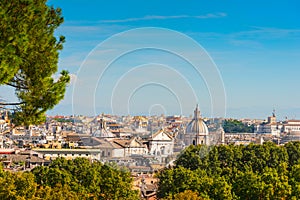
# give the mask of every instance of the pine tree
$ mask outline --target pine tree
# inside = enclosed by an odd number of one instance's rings
[[[13,87],[19,102],[9,103],[0,103],[3,105],[12,105],[16,106],[15,117],[14,123],[22,125],[28,125],[43,122],[45,119],[45,112],[52,108],[64,98],[65,89],[70,79],[67,71],[62,71],[58,80],[54,80],[53,75],[57,72],[58,68],[59,51],[62,50],[65,39],[63,36],[56,38],[54,32],[63,21],[63,17],[59,8],[50,7],[46,4],[46,0],[1,0],[0,7],[0,84]]]

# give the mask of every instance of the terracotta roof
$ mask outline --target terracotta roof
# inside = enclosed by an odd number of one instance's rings
[[[296,120],[292,119],[294,120],[289,120],[286,122],[299,122],[300,124],[300,120]]]
[[[112,141],[109,141],[105,139],[95,138],[97,137],[92,137],[93,140],[99,143],[96,146],[100,148],[100,149],[103,148],[116,148],[118,149],[123,148],[121,145],[117,144]]]
[[[141,147],[144,147],[141,141],[138,140],[134,137],[130,139],[115,139],[112,141],[122,146],[123,147],[130,147],[133,140],[134,140],[138,143],[139,143]]]
[[[122,146],[123,147],[129,146],[130,142],[130,140],[127,140],[117,139],[112,142],[114,142]]]

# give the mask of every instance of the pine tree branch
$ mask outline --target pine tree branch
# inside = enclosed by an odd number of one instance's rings
[[[17,105],[21,105],[26,103],[24,102],[18,102],[8,103],[0,102],[0,105],[5,106],[12,105],[10,106]]]
[[[10,83],[6,83],[6,85],[19,89],[21,89],[28,90],[29,88],[28,87],[18,86],[20,85],[15,85]]]

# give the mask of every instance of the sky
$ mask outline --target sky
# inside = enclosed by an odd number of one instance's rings
[[[59,70],[65,69],[70,72],[72,79],[63,101],[52,110],[48,111],[49,115],[64,114],[76,114],[93,115],[101,113],[144,115],[161,114],[170,115],[177,114],[190,115],[198,102],[203,117],[266,118],[275,108],[278,118],[300,118],[300,2],[296,0],[261,1],[255,0],[236,1],[232,0],[192,0],[188,1],[178,0],[125,1],[79,0],[65,1],[49,0],[48,5],[61,8],[65,20],[55,33],[66,37],[64,48],[60,55]]]

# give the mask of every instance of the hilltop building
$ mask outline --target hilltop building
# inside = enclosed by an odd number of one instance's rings
[[[284,136],[281,140],[281,142],[282,144],[293,141],[300,141],[300,120],[297,120],[293,119],[291,120],[287,120],[283,123],[282,127],[282,131]]]
[[[292,119],[294,120],[288,120],[283,123],[283,131],[284,133],[288,133],[298,131],[300,131],[300,120],[296,120]]]
[[[255,125],[254,128],[254,133],[259,134],[266,134],[274,136],[280,136],[280,134],[282,126],[281,124],[277,123],[276,119],[275,110],[273,110],[272,116],[269,116],[267,120],[267,122],[264,122],[260,124]]]

